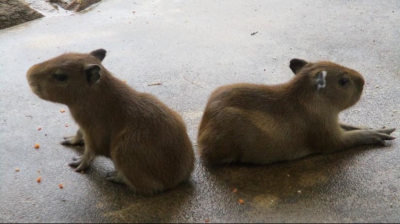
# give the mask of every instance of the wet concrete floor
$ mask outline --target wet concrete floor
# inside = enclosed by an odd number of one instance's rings
[[[293,1],[263,0],[145,1],[105,0],[91,9],[69,16],[48,17],[0,31],[0,222],[318,222],[400,222],[400,139],[388,142],[386,146],[362,147],[329,155],[317,155],[294,161],[261,166],[231,166],[208,168],[202,165],[197,158],[196,168],[189,183],[154,197],[137,196],[124,186],[106,182],[105,175],[114,168],[108,159],[99,157],[85,174],[75,173],[67,164],[74,155],[79,154],[82,149],[65,147],[59,144],[63,136],[74,134],[77,128],[65,105],[42,101],[30,91],[25,76],[27,70],[32,65],[65,52],[88,52],[102,47],[109,52],[103,63],[113,74],[138,90],[154,94],[182,115],[187,125],[189,134],[196,150],[197,128],[210,91],[219,86],[231,83],[246,82],[273,84],[287,81],[293,76],[287,64],[295,57],[312,61],[330,60],[357,70],[365,76],[366,84],[363,96],[357,105],[341,114],[341,120],[348,123],[378,128],[383,126],[400,128],[400,4],[398,0],[377,1]],[[399,130],[392,134],[400,138]],[[41,144],[39,149],[34,148],[35,143]],[[38,176],[43,179],[37,184]],[[158,82],[162,85],[148,85]]]

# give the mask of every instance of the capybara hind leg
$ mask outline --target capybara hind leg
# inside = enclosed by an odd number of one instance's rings
[[[111,182],[121,184],[127,185],[127,182],[123,176],[121,172],[117,171],[112,171],[107,174],[107,178],[106,179]]]
[[[203,150],[200,150],[200,155],[203,161],[210,164],[224,164],[229,163],[236,162],[237,159],[233,153],[229,153],[227,152],[223,153],[221,150],[223,149],[217,149],[217,146],[216,148]]]

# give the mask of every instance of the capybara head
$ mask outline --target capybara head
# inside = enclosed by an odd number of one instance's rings
[[[67,105],[76,101],[89,91],[97,82],[101,81],[101,70],[104,69],[101,64],[101,61],[106,57],[106,51],[103,49],[99,49],[87,54],[67,53],[32,66],[27,73],[28,82],[33,92],[41,98],[49,101],[66,104]]]
[[[346,109],[354,105],[360,98],[362,94],[364,83],[364,79],[361,74],[354,70],[328,61],[322,61],[314,63],[311,63],[304,60],[295,58],[290,61],[290,68],[296,76],[295,79],[306,80],[301,82],[305,90],[314,91],[320,96],[324,96],[320,99],[325,99],[327,102],[340,110]]]

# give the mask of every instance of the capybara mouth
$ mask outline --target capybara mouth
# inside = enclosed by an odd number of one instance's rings
[[[29,81],[29,84],[32,90],[36,95],[41,96],[42,90],[41,86],[38,84],[36,84],[31,81]]]

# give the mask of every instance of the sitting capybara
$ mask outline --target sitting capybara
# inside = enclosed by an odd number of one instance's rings
[[[107,179],[114,182],[125,183],[131,187],[138,193],[147,195],[173,188],[182,182],[189,179],[194,167],[194,154],[190,140],[187,134],[185,124],[180,116],[155,97],[149,94],[136,91],[120,80],[114,77],[101,63],[107,52],[101,48],[88,54],[70,53],[64,54],[33,66],[27,71],[27,78],[32,91],[42,99],[67,105],[74,119],[80,128],[75,136],[69,137],[61,143],[74,145],[84,143],[85,147],[83,156],[68,165],[76,167],[76,171],[81,171],[89,167],[96,155],[101,155],[112,158],[116,171],[111,173]]]

